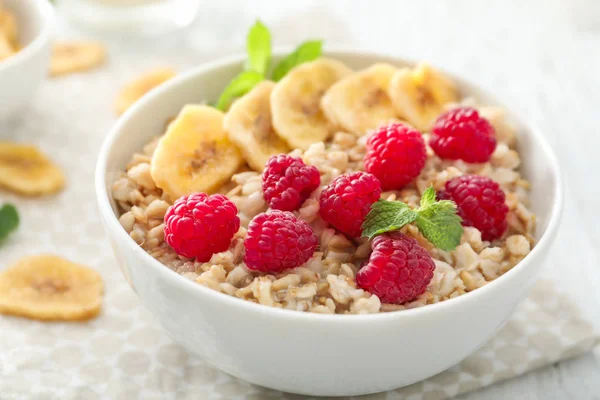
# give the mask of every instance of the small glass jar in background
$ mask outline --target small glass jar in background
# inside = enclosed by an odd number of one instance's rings
[[[57,8],[72,22],[84,28],[98,31],[145,36],[155,36],[186,27],[195,20],[201,0],[56,0]]]

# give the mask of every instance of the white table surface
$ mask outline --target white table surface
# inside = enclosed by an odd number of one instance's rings
[[[561,163],[566,182],[566,201],[562,227],[551,258],[543,274],[560,282],[560,286],[573,297],[596,326],[600,326],[600,195],[598,171],[600,167],[600,84],[597,75],[600,71],[600,0],[588,0],[401,1],[387,0],[367,1],[325,0],[284,2],[276,0],[220,0],[204,4],[196,24],[185,33],[162,38],[151,42],[129,38],[110,39],[109,43],[112,62],[106,67],[114,69],[114,89],[105,91],[113,94],[120,84],[135,76],[136,72],[157,65],[170,65],[184,69],[221,55],[243,50],[245,32],[257,17],[271,27],[276,45],[291,45],[307,38],[324,38],[326,47],[340,46],[364,49],[415,59],[423,59],[466,77],[496,93],[504,101],[525,114],[545,132]],[[600,348],[593,353],[549,367],[462,397],[468,399],[600,399]],[[60,37],[91,35],[60,23],[56,34]],[[108,128],[112,122],[107,111],[102,110],[105,120],[93,129]]]

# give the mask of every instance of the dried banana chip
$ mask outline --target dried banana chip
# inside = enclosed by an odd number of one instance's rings
[[[17,22],[15,17],[12,13],[7,10],[2,10],[0,5],[0,35],[4,35],[13,48],[18,47],[18,35]]]
[[[38,195],[55,193],[64,187],[65,181],[62,171],[34,146],[5,142],[0,142],[0,186],[7,189],[23,195],[33,196]]]
[[[84,71],[95,68],[103,63],[106,57],[106,50],[103,44],[96,42],[80,41],[78,42],[57,42],[53,44],[50,72],[50,76],[57,76]]]
[[[0,30],[0,61],[1,61],[9,57],[15,53],[15,50],[11,44],[8,40],[2,33]]]
[[[27,256],[0,273],[0,313],[19,316],[39,320],[85,320],[95,317],[100,311],[102,303],[103,283],[101,276],[92,269],[69,261],[60,257],[51,255]]]
[[[123,113],[134,103],[149,91],[175,76],[176,72],[171,68],[163,67],[152,70],[146,73],[124,86],[117,97],[114,106],[116,113],[119,115]]]

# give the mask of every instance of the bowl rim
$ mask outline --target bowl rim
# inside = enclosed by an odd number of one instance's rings
[[[26,0],[28,1],[18,0],[19,7],[32,7],[40,16],[42,25],[37,36],[15,54],[0,62],[0,73],[9,68],[23,61],[35,53],[39,52],[44,46],[49,39],[53,20],[53,9],[48,1],[38,0]]]
[[[148,103],[179,84],[220,68],[243,63],[246,58],[245,54],[235,54],[196,66],[153,89],[122,115],[113,126],[104,141],[97,160],[95,178],[96,194],[101,215],[109,234],[130,247],[140,262],[156,271],[158,277],[169,281],[194,295],[204,295],[208,301],[220,301],[225,306],[242,307],[245,311],[293,319],[300,321],[317,320],[333,323],[372,322],[400,318],[410,318],[414,316],[424,316],[456,306],[462,303],[475,301],[479,298],[529,267],[539,254],[548,250],[557,232],[563,207],[563,180],[556,156],[540,130],[527,119],[523,118],[518,111],[508,108],[485,88],[468,80],[438,68],[449,76],[475,88],[503,108],[528,131],[549,161],[549,168],[555,181],[553,192],[555,200],[549,213],[548,224],[545,231],[529,254],[514,267],[497,279],[471,292],[440,302],[397,312],[382,312],[371,314],[323,314],[276,308],[252,302],[219,292],[194,282],[165,266],[141,248],[123,229],[111,206],[106,177],[107,162],[115,143],[121,137],[123,126]],[[390,61],[405,64],[416,64],[415,60],[374,52],[344,49],[333,49],[325,52],[325,56],[335,58],[342,57],[360,57]],[[273,53],[274,58],[285,53],[276,49]]]

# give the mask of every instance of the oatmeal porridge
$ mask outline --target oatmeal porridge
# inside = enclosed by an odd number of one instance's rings
[[[234,102],[225,114],[209,106],[187,105],[168,126],[165,134],[152,140],[133,157],[112,186],[112,194],[120,210],[120,223],[133,240],[155,259],[185,277],[218,292],[268,306],[317,313],[360,314],[396,311],[440,302],[480,288],[510,270],[528,254],[534,244],[535,215],[529,210],[528,181],[519,173],[520,156],[516,146],[517,133],[504,118],[503,110],[461,97],[450,79],[423,63],[412,69],[380,64],[355,72],[337,61],[324,58],[298,66],[277,83],[264,81]]]

